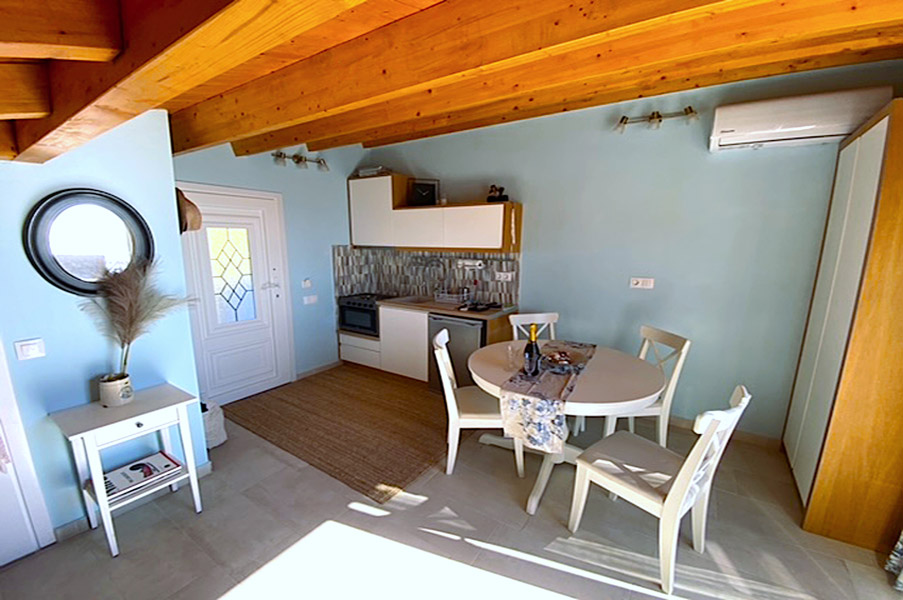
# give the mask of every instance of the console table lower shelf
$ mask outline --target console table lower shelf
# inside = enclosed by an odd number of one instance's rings
[[[111,554],[117,556],[119,551],[111,512],[167,487],[175,493],[180,483],[187,480],[191,487],[196,512],[201,513],[202,507],[187,408],[198,401],[196,397],[170,384],[165,384],[136,392],[134,400],[128,405],[104,408],[97,402],[50,414],[71,444],[81,486],[90,528],[98,527],[97,511],[100,513]],[[171,435],[171,427],[177,427],[184,455],[183,464],[176,470],[152,482],[113,498],[109,497],[106,490],[100,452],[104,449],[153,433],[158,434],[163,451],[170,457],[174,457]]]

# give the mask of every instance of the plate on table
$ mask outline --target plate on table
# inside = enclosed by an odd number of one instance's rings
[[[581,368],[587,363],[588,359],[585,353],[578,350],[569,350],[550,349],[542,351],[542,362],[546,368],[554,372],[563,373],[569,373]]]

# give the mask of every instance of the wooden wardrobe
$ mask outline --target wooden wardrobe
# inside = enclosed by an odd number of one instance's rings
[[[889,551],[903,529],[903,99],[895,99],[841,144],[818,273],[783,439],[805,510],[803,526],[808,531],[879,551]]]

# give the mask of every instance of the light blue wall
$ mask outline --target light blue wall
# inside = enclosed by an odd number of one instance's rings
[[[41,486],[55,527],[85,516],[67,442],[47,414],[90,401],[89,380],[112,369],[114,354],[111,343],[102,337],[91,318],[78,308],[84,299],[51,286],[32,268],[22,249],[21,232],[25,217],[34,204],[49,193],[68,187],[89,187],[105,190],[124,199],[140,212],[153,230],[159,264],[159,287],[170,293],[185,295],[185,281],[175,204],[173,171],[167,117],[164,111],[152,111],[44,165],[0,162],[0,187],[3,191],[0,220],[5,226],[0,242],[4,290],[0,297],[0,335],[6,348],[17,398]],[[162,320],[134,344],[130,369],[135,387],[139,389],[168,381],[192,393],[198,393],[188,314],[183,308]],[[47,357],[20,362],[15,359],[13,341],[37,337],[45,338]],[[196,459],[200,465],[207,462],[202,421],[196,404],[191,414]],[[138,457],[147,447],[146,441],[103,454],[107,467]]]
[[[688,419],[703,410],[724,405],[735,383],[746,383],[755,397],[739,427],[750,432],[779,438],[783,426],[811,293],[831,188],[837,144],[708,154],[707,145],[714,107],[723,103],[876,84],[903,83],[903,60],[728,85],[542,118],[376,149],[363,158],[362,164],[381,164],[410,175],[440,178],[443,193],[453,202],[481,198],[491,182],[504,185],[511,198],[525,204],[521,310],[554,310],[561,313],[560,333],[564,337],[637,351],[639,325],[646,323],[682,334],[693,341],[672,412]],[[698,122],[667,121],[657,132],[635,124],[622,136],[612,130],[619,116],[678,111],[691,103],[703,116]],[[628,290],[630,276],[655,277],[654,291]]]
[[[313,167],[303,170],[290,163],[286,166],[276,165],[268,154],[236,158],[228,145],[224,145],[174,158],[177,180],[276,192],[283,196],[294,322],[296,373],[302,373],[338,361],[331,245],[348,243],[349,233],[346,180],[363,153],[361,149],[349,148],[323,153],[330,168],[328,173]],[[302,296],[318,295],[317,304],[302,305]],[[301,288],[304,278],[311,278],[312,288]]]

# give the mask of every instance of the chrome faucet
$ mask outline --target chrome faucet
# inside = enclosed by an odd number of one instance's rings
[[[432,274],[432,277],[435,282],[433,290],[434,292],[438,291],[442,291],[445,286],[444,275],[444,266],[442,260],[436,257],[431,257],[426,261],[425,266],[429,269],[436,269]]]

